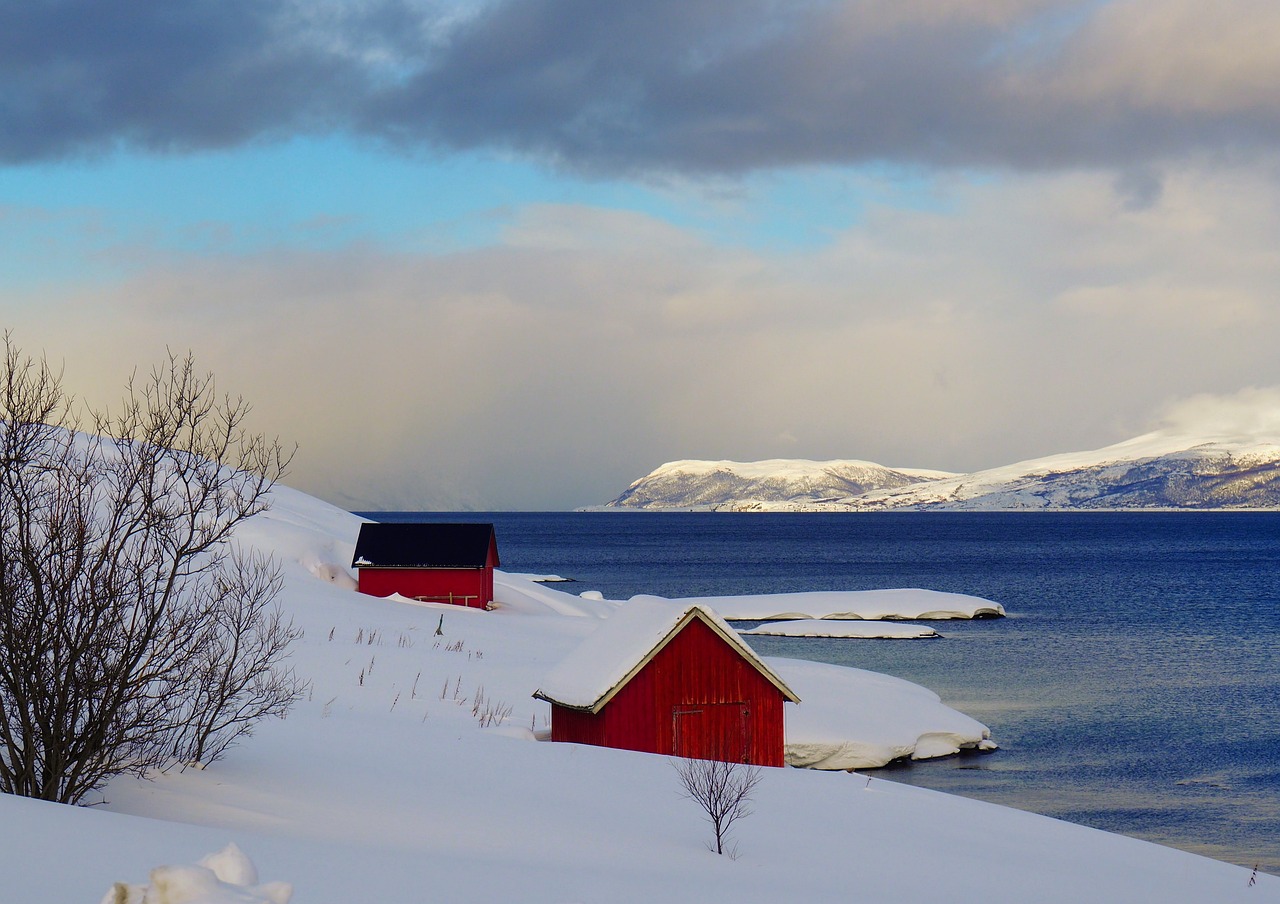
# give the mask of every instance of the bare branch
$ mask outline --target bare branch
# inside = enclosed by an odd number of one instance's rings
[[[180,757],[213,759],[262,717],[283,714],[300,690],[296,677],[279,665],[296,633],[272,605],[280,587],[278,570],[269,560],[231,556],[228,542],[237,525],[268,507],[270,491],[292,458],[278,443],[245,430],[246,403],[216,395],[212,376],[198,374],[192,358],[172,356],[142,381],[132,377],[117,412],[86,412],[92,434],[80,433],[61,379],[46,362],[25,357],[5,333],[0,395],[0,791],[73,803],[117,773],[144,773]]]
[[[178,745],[179,756],[190,762],[206,764],[216,759],[239,738],[250,734],[255,723],[268,716],[283,716],[307,688],[292,671],[279,667],[298,631],[273,604],[284,583],[277,563],[263,556],[235,554],[228,558],[208,587],[206,633],[200,642],[192,690],[188,702],[191,712],[185,733]]]

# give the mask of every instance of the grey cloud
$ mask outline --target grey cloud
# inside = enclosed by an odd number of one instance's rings
[[[1150,209],[1159,201],[1163,191],[1163,181],[1160,175],[1147,168],[1135,168],[1118,173],[1114,183],[1115,192],[1126,210],[1137,211]]]
[[[956,157],[988,130],[989,113],[973,102],[982,91],[980,58],[991,50],[991,39],[975,26],[863,33],[851,4],[656,0],[645,3],[599,4],[584,0],[537,0],[500,5],[459,29],[438,60],[412,80],[381,97],[366,124],[404,138],[427,137],[462,146],[501,144],[588,170],[667,169],[698,172],[888,157]]]
[[[352,132],[407,148],[498,148],[594,174],[735,173],[758,168],[885,161],[927,165],[1028,168],[1104,166],[1135,170],[1156,161],[1198,152],[1273,150],[1280,135],[1280,65],[1274,53],[1280,10],[1271,0],[1229,0],[1209,7],[1198,0],[935,0],[630,0],[497,0],[473,8],[429,0],[175,0],[170,3],[45,0],[0,8],[0,161],[39,159],[128,143],[155,149],[221,146],[300,133]]]
[[[770,167],[889,160],[922,164],[1038,168],[1081,165],[1130,166],[1155,158],[1211,149],[1273,147],[1280,136],[1280,100],[1274,91],[1233,92],[1236,85],[1273,84],[1267,36],[1280,27],[1280,16],[1255,0],[1239,0],[1215,6],[1213,19],[1186,2],[1025,0],[1001,4],[956,2],[919,3],[866,0],[779,3],[760,0],[654,0],[603,5],[589,0],[524,0],[498,4],[456,29],[436,60],[371,104],[363,127],[404,141],[427,140],[458,147],[501,146],[541,156],[574,169],[607,173],[635,171],[731,172]],[[1254,31],[1213,26],[1240,13],[1252,17]],[[1150,46],[1146,30],[1154,19],[1161,22],[1159,47]]]
[[[256,138],[338,127],[371,91],[378,73],[369,56],[404,39],[404,8],[389,2],[370,3],[359,12],[334,8],[325,16],[323,2],[308,6],[273,0],[177,0],[158,4],[149,0],[34,0],[0,5],[0,161],[17,162],[101,151],[122,143],[163,151],[236,145]]]

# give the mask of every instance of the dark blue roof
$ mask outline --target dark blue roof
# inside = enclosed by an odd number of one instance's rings
[[[490,547],[494,548],[496,562],[496,540],[493,525],[488,523],[367,523],[362,525],[355,548],[352,567],[421,568],[481,568],[486,565]]]

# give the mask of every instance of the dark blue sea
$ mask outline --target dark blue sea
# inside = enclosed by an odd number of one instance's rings
[[[915,587],[971,594],[999,601],[1009,612],[1007,619],[935,623],[942,640],[889,641],[750,638],[759,652],[856,666],[899,676],[933,689],[950,705],[990,725],[999,751],[880,770],[886,778],[1018,807],[1280,874],[1280,513],[879,513],[873,514],[443,513],[372,514],[381,520],[493,520],[505,570],[564,575],[578,583],[557,585],[570,592],[593,589],[620,600],[641,592],[677,596]]]

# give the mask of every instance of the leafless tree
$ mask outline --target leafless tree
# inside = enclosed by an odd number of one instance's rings
[[[180,758],[216,756],[257,717],[282,713],[302,688],[279,664],[294,629],[268,614],[280,580],[270,561],[232,556],[231,535],[237,525],[268,507],[268,494],[292,457],[278,442],[246,431],[247,403],[217,394],[211,377],[196,372],[192,358],[172,356],[143,379],[130,379],[118,411],[86,411],[80,419],[57,371],[23,354],[6,333],[0,375],[0,791],[70,803],[78,801],[116,774],[148,772]]]
[[[174,752],[185,762],[203,763],[214,761],[239,738],[250,734],[255,723],[268,716],[283,717],[305,686],[291,671],[280,666],[290,643],[301,634],[274,604],[284,582],[279,568],[271,559],[258,555],[235,552],[227,558],[213,578],[196,589],[199,610],[206,614],[203,636],[199,640],[184,732]]]
[[[682,796],[694,801],[702,808],[713,828],[716,854],[724,854],[724,846],[731,826],[739,819],[752,814],[750,806],[752,794],[762,777],[762,767],[737,762],[709,759],[682,759],[674,763],[683,789]]]

